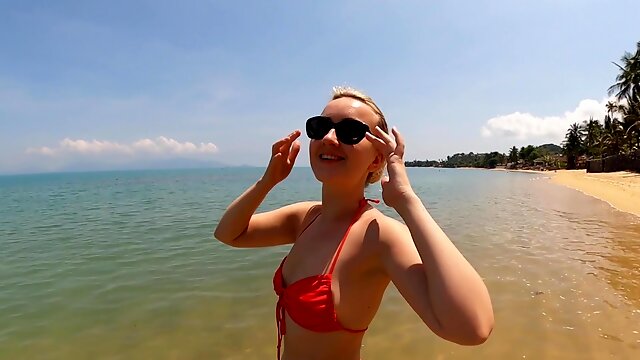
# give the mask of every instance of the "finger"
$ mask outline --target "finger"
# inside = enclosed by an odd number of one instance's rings
[[[375,135],[376,135],[387,143],[393,143],[395,146],[395,142],[394,140],[390,135],[385,132],[378,126],[377,125],[374,129]]]
[[[403,136],[399,132],[396,127],[392,127],[392,132],[397,143],[396,148],[393,152],[402,158],[404,154],[405,148],[405,144]]]
[[[282,142],[289,145],[301,135],[301,134],[300,130],[294,130],[294,131],[290,133],[282,139]]]
[[[375,131],[381,139],[385,142],[386,146],[386,148],[382,151],[384,155],[388,157],[394,153],[396,148],[396,142],[390,135],[386,133],[378,126],[376,126]]]
[[[272,147],[272,155],[275,155],[275,153],[282,152],[284,149],[284,147],[290,147],[291,143],[301,135],[301,134],[300,130],[295,130],[283,138],[275,142]]]
[[[374,145],[374,148],[384,154],[388,153],[387,152],[388,147],[387,143],[383,140],[368,132],[365,135],[368,140]]]
[[[396,147],[396,142],[390,135],[386,133],[377,125],[374,130],[384,143],[386,145],[377,148],[380,152],[388,158],[395,153]]]
[[[288,159],[290,152],[291,148],[290,144],[286,143],[282,145],[279,151],[282,155],[282,156],[285,160]]]
[[[282,152],[282,149],[286,146],[288,146],[289,140],[289,136],[287,136],[275,142],[272,147],[272,154],[274,155],[277,153]]]
[[[298,141],[294,141],[291,147],[291,149],[288,158],[289,163],[292,165],[294,164],[298,154],[301,148],[300,142]]]
[[[388,175],[384,175],[381,179],[381,184],[382,186],[386,185],[389,181],[389,177]]]
[[[292,133],[288,135],[288,138],[291,140],[289,141],[293,141],[295,140],[301,136],[301,131],[297,129],[292,132]]]
[[[284,144],[285,148],[283,150],[283,155],[286,156],[289,162],[293,163],[299,152],[301,146],[299,141],[297,141],[301,134],[300,130],[294,130],[288,137],[288,141]],[[295,151],[295,155],[294,153],[292,158],[291,156],[291,151]]]
[[[286,142],[286,137],[275,142],[272,146],[272,156],[280,152],[280,149],[285,142]]]

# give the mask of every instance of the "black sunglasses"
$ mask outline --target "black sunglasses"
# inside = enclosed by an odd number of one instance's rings
[[[336,123],[334,123],[328,116],[315,116],[308,119],[306,123],[306,131],[307,135],[310,139],[319,140],[323,139],[328,134],[331,129],[335,129],[337,139],[342,143],[348,145],[354,145],[359,143],[364,138],[366,133],[370,131],[368,125],[358,120],[350,118],[345,118]]]

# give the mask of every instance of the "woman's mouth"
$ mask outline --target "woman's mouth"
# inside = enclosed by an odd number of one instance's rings
[[[322,160],[335,161],[344,160],[344,158],[340,156],[331,154],[320,154],[320,159]]]

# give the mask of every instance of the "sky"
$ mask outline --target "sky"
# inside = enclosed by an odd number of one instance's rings
[[[441,159],[458,152],[508,152],[509,147],[561,142],[570,124],[604,116],[608,87],[614,83],[617,70],[614,64],[640,40],[640,25],[633,14],[640,14],[639,1],[570,0],[502,1],[181,1],[0,1],[0,174],[82,170],[123,169],[181,165],[234,165],[267,166],[272,143],[295,129],[304,129],[304,120],[321,112],[336,85],[347,85],[366,91],[382,109],[390,125],[397,127],[406,139],[406,160]],[[308,166],[308,141],[304,136],[296,166]]]

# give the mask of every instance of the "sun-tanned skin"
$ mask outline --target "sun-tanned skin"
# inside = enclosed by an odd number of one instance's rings
[[[340,241],[363,196],[367,175],[387,164],[388,178],[382,179],[383,199],[386,205],[395,209],[405,224],[388,217],[369,205],[351,229],[334,271],[332,287],[337,318],[348,329],[365,329],[376,314],[386,288],[391,280],[405,299],[428,327],[440,337],[462,345],[481,344],[487,339],[494,325],[493,311],[487,289],[480,277],[432,218],[411,187],[404,165],[404,140],[395,128],[390,136],[377,128],[379,121],[374,111],[361,101],[347,96],[329,102],[322,113],[336,122],[344,118],[353,118],[368,124],[373,133],[355,145],[346,145],[339,142],[333,129],[321,140],[311,140],[309,148],[310,162],[315,176],[322,184],[322,201],[297,203],[264,213],[254,214],[257,208],[270,190],[289,175],[300,149],[298,129],[273,145],[271,159],[263,177],[236,199],[221,218],[214,234],[220,241],[235,247],[258,247],[293,244],[283,269],[284,282],[291,284],[300,279],[325,272]],[[318,333],[304,329],[287,317],[283,359],[359,359],[363,333],[340,331]],[[302,229],[318,214],[318,218],[301,234]]]

